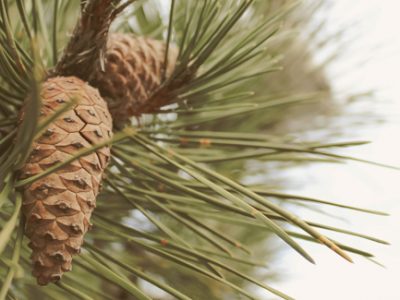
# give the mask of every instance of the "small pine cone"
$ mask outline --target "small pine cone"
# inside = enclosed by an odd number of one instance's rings
[[[103,174],[110,158],[110,147],[104,147],[96,151],[77,159],[54,172],[24,187],[23,212],[26,219],[25,233],[30,239],[29,245],[32,249],[33,275],[37,278],[38,284],[43,285],[60,280],[63,273],[71,270],[72,255],[79,253],[83,241],[83,237],[90,227],[90,219],[100,187]],[[51,167],[70,158],[80,150],[105,141],[112,137],[112,120],[105,101],[101,98],[98,91],[76,77],[56,77],[47,80],[42,86],[41,93],[42,104],[40,120],[50,116],[65,103],[72,101],[77,101],[62,116],[47,127],[41,137],[34,141],[31,153],[26,164],[22,169],[20,177],[25,178],[38,174]]]
[[[106,57],[105,72],[98,70],[94,75],[91,81],[92,85],[98,87],[101,94],[107,101],[114,120],[121,124],[125,123],[131,116],[138,116],[151,111],[143,111],[141,108],[160,85],[163,69],[166,47],[164,42],[148,38],[138,37],[132,35],[115,33],[110,35],[108,42]],[[176,47],[170,45],[169,49],[168,62],[165,74],[168,79],[175,67],[178,51]]]

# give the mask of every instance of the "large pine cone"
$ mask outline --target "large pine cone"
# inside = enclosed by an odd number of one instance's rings
[[[64,272],[71,270],[72,255],[79,253],[83,241],[83,237],[90,227],[90,219],[99,189],[104,171],[110,158],[110,147],[104,147],[64,166],[57,171],[39,180],[24,188],[23,212],[26,218],[25,234],[30,238],[30,246],[32,250],[33,274],[41,286],[59,280]],[[58,77],[47,80],[42,86],[41,93],[42,107],[40,120],[50,116],[66,102],[75,101],[72,108],[68,110],[45,130],[41,137],[34,141],[31,154],[26,164],[21,171],[21,179],[37,174],[58,163],[66,160],[79,151],[112,138],[112,120],[105,101],[101,98],[98,91],[76,77]]]
[[[115,33],[110,35],[108,42],[106,57],[105,72],[98,70],[92,78],[91,83],[95,86],[99,88],[101,94],[107,101],[114,120],[121,124],[125,123],[129,118],[150,112],[142,109],[146,102],[160,85],[163,69],[166,46],[164,42],[148,38],[138,37],[132,35]],[[169,48],[168,63],[165,71],[167,79],[173,71],[176,63],[178,51],[176,47],[170,46]]]

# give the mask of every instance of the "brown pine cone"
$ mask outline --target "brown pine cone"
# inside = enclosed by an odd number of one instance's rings
[[[71,270],[72,255],[79,253],[83,241],[83,237],[90,227],[90,219],[100,187],[103,174],[110,158],[110,147],[104,147],[62,167],[55,172],[24,187],[23,212],[26,218],[25,234],[31,239],[29,245],[32,249],[33,274],[41,286],[59,280],[63,273]],[[101,98],[98,91],[76,77],[55,77],[47,80],[42,86],[41,92],[42,106],[40,120],[50,116],[66,102],[76,101],[71,108],[50,125],[38,139],[34,141],[31,153],[26,164],[21,171],[21,178],[26,178],[40,173],[50,167],[66,160],[79,151],[112,138],[112,120],[105,101]]]
[[[110,111],[114,120],[121,124],[125,123],[131,117],[140,115],[151,111],[142,110],[143,105],[157,89],[160,85],[163,69],[166,47],[164,42],[148,38],[138,37],[132,35],[113,33],[109,37],[105,62],[105,72],[98,70],[91,79],[91,84],[99,88],[101,94],[109,104]],[[175,68],[178,52],[176,47],[170,45],[166,73],[167,79],[171,74]]]

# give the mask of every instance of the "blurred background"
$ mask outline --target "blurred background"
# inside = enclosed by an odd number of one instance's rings
[[[326,0],[306,25],[307,29],[299,34],[303,38],[312,37],[312,45],[318,45],[313,52],[313,62],[316,66],[323,64],[323,72],[336,102],[340,107],[340,113],[323,117],[319,114],[312,117],[314,128],[303,135],[310,137],[336,135],[346,139],[369,140],[370,144],[340,151],[343,153],[400,167],[400,144],[398,140],[400,103],[400,85],[398,81],[398,71],[400,67],[400,39],[398,31],[400,27],[400,19],[397,13],[400,8],[400,3],[395,0],[374,0],[362,1]],[[367,300],[384,299],[391,300],[400,299],[400,291],[397,286],[400,275],[400,228],[399,171],[349,161],[346,165],[336,164],[314,164],[306,167],[292,168],[281,175],[289,186],[288,191],[321,198],[334,199],[351,205],[383,210],[390,213],[389,217],[381,217],[350,213],[340,212],[343,220],[331,219],[336,224],[351,229],[358,229],[389,241],[392,246],[383,246],[365,245],[365,249],[369,249],[384,266],[383,268],[364,259],[355,258],[355,265],[349,264],[330,254],[328,250],[311,244],[306,248],[316,257],[317,265],[310,265],[284,249],[273,263],[273,268],[279,268],[285,279],[277,282],[276,286],[301,300],[324,299],[362,299]],[[300,213],[313,221],[327,220],[327,216],[305,210]],[[319,28],[317,36],[310,35]],[[324,43],[325,37],[331,37],[328,42]]]

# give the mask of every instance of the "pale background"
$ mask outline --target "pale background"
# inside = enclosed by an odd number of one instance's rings
[[[342,240],[376,254],[376,258],[386,269],[353,255],[356,264],[349,264],[322,247],[308,243],[302,243],[317,261],[317,265],[311,265],[286,248],[272,267],[280,269],[282,281],[275,283],[275,287],[300,300],[400,300],[400,171],[386,169],[358,163],[352,162],[345,165],[314,165],[304,170],[304,166],[289,172],[287,176],[295,183],[293,192],[313,196],[337,200],[352,205],[387,211],[392,215],[388,217],[370,216],[366,214],[337,210],[329,212],[340,212],[344,220],[327,219],[324,215],[297,211],[308,219],[333,224],[382,238],[390,242],[391,246],[379,245],[352,238]],[[344,25],[348,27],[349,37],[343,55],[329,66],[329,74],[338,93],[348,93],[354,91],[365,91],[373,88],[376,92],[372,100],[358,106],[360,110],[371,110],[380,116],[381,122],[373,122],[369,125],[347,129],[349,136],[371,141],[372,144],[340,152],[393,165],[400,166],[400,35],[400,0],[362,0],[356,1],[332,0],[333,7],[326,14],[329,31],[340,30]]]

